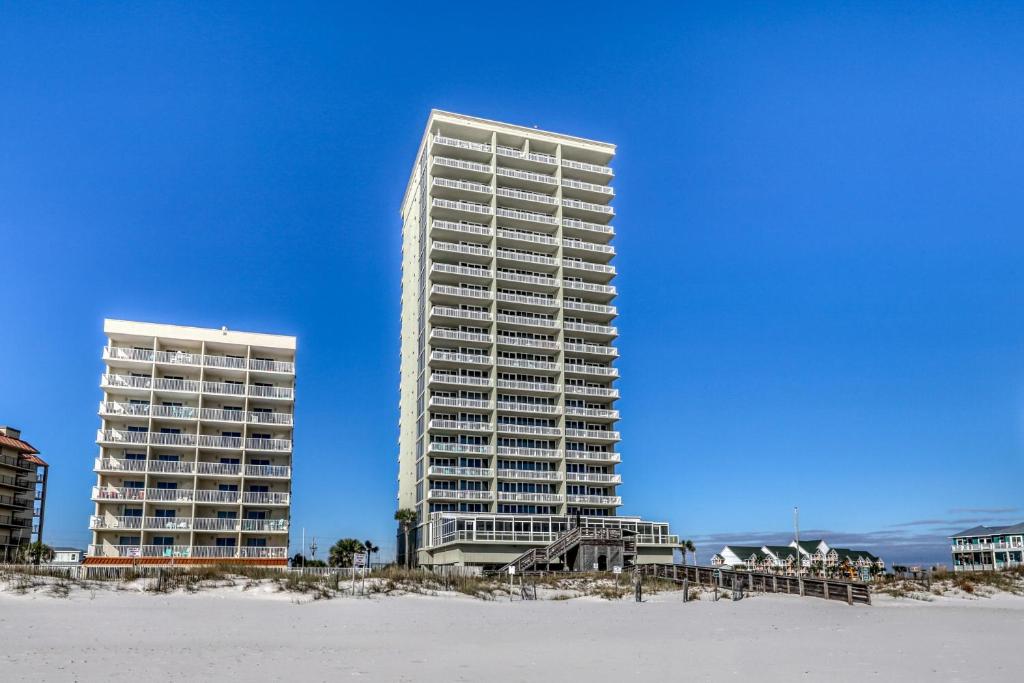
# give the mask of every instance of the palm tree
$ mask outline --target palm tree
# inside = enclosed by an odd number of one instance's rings
[[[697,564],[696,555],[696,549],[694,544],[691,540],[687,539],[685,542],[684,555],[687,550],[693,555],[693,564],[695,565]]]
[[[52,561],[54,554],[53,549],[39,540],[30,544],[22,546],[18,552],[18,562],[28,564],[35,564],[48,563]]]
[[[362,552],[364,548],[361,542],[353,538],[340,539],[330,548],[328,562],[329,566],[342,567],[351,567],[353,559],[355,553]]]
[[[410,532],[417,519],[417,514],[414,509],[406,508],[395,511],[394,519],[398,522],[404,537],[405,564],[407,568],[411,568],[412,564],[412,554],[410,546]]]
[[[682,564],[685,565],[687,564],[687,551],[694,551],[695,548],[692,540],[687,539],[680,542],[679,547],[681,552],[682,560]]]
[[[379,546],[375,546],[371,540],[364,540],[363,543],[364,548],[368,555],[367,560],[367,566],[370,566],[372,562],[372,555],[380,550]]]

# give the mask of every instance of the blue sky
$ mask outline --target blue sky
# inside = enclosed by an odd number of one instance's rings
[[[785,538],[796,504],[804,527],[848,544],[869,543],[891,560],[944,560],[943,533],[975,523],[1024,520],[1024,235],[1020,186],[1024,165],[1024,10],[1012,4],[909,3],[700,5],[590,4],[585,12],[551,3],[404,6],[325,4],[19,3],[0,8],[0,243],[5,254],[0,290],[7,326],[0,338],[0,421],[19,426],[52,464],[47,526],[51,543],[86,544],[104,316],[293,334],[299,337],[294,526],[329,542],[340,536],[371,537],[392,553],[396,466],[401,196],[429,109],[435,107],[616,142],[622,432],[624,513],[670,521],[706,554],[722,542]]]

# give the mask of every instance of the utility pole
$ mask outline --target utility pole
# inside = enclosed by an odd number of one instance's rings
[[[796,572],[799,577],[802,563],[802,559],[800,555],[799,534],[799,510],[798,506],[794,506],[793,511],[795,536],[796,568]]]

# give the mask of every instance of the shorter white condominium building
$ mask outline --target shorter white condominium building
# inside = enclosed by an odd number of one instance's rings
[[[98,478],[91,494],[95,507],[90,523],[92,537],[85,564],[177,564],[227,562],[267,565],[285,565],[288,556],[295,374],[296,337],[106,319],[104,327],[108,340],[102,354],[106,367],[100,382],[104,394],[99,406],[98,455],[93,466]]]

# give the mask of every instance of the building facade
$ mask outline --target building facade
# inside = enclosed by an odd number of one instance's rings
[[[499,564],[535,542],[555,536],[575,520],[615,518],[620,504],[618,409],[615,286],[612,168],[615,145],[434,110],[429,118],[402,205],[403,261],[398,507],[417,511],[416,557],[419,562]],[[658,552],[669,544],[667,526],[628,519]]]
[[[13,562],[19,560],[22,548],[34,542],[42,540],[48,471],[48,464],[40,458],[37,450],[21,438],[20,430],[3,425],[0,429],[0,562]]]
[[[951,548],[954,571],[960,572],[1001,570],[1024,565],[1024,522],[1007,526],[978,526],[961,532],[950,537],[952,542]]]
[[[106,345],[102,351],[106,368],[101,378],[103,398],[99,405],[98,455],[93,466],[98,479],[92,493],[95,509],[90,521],[92,540],[85,562],[89,564],[233,562],[270,565],[287,563],[290,518],[296,338],[288,336],[115,320],[105,320]]]
[[[823,540],[792,541],[786,546],[765,545],[761,546],[727,545],[712,557],[712,565],[752,571],[793,575],[837,577],[852,579],[861,579],[885,571],[884,561],[867,551],[833,547]]]

